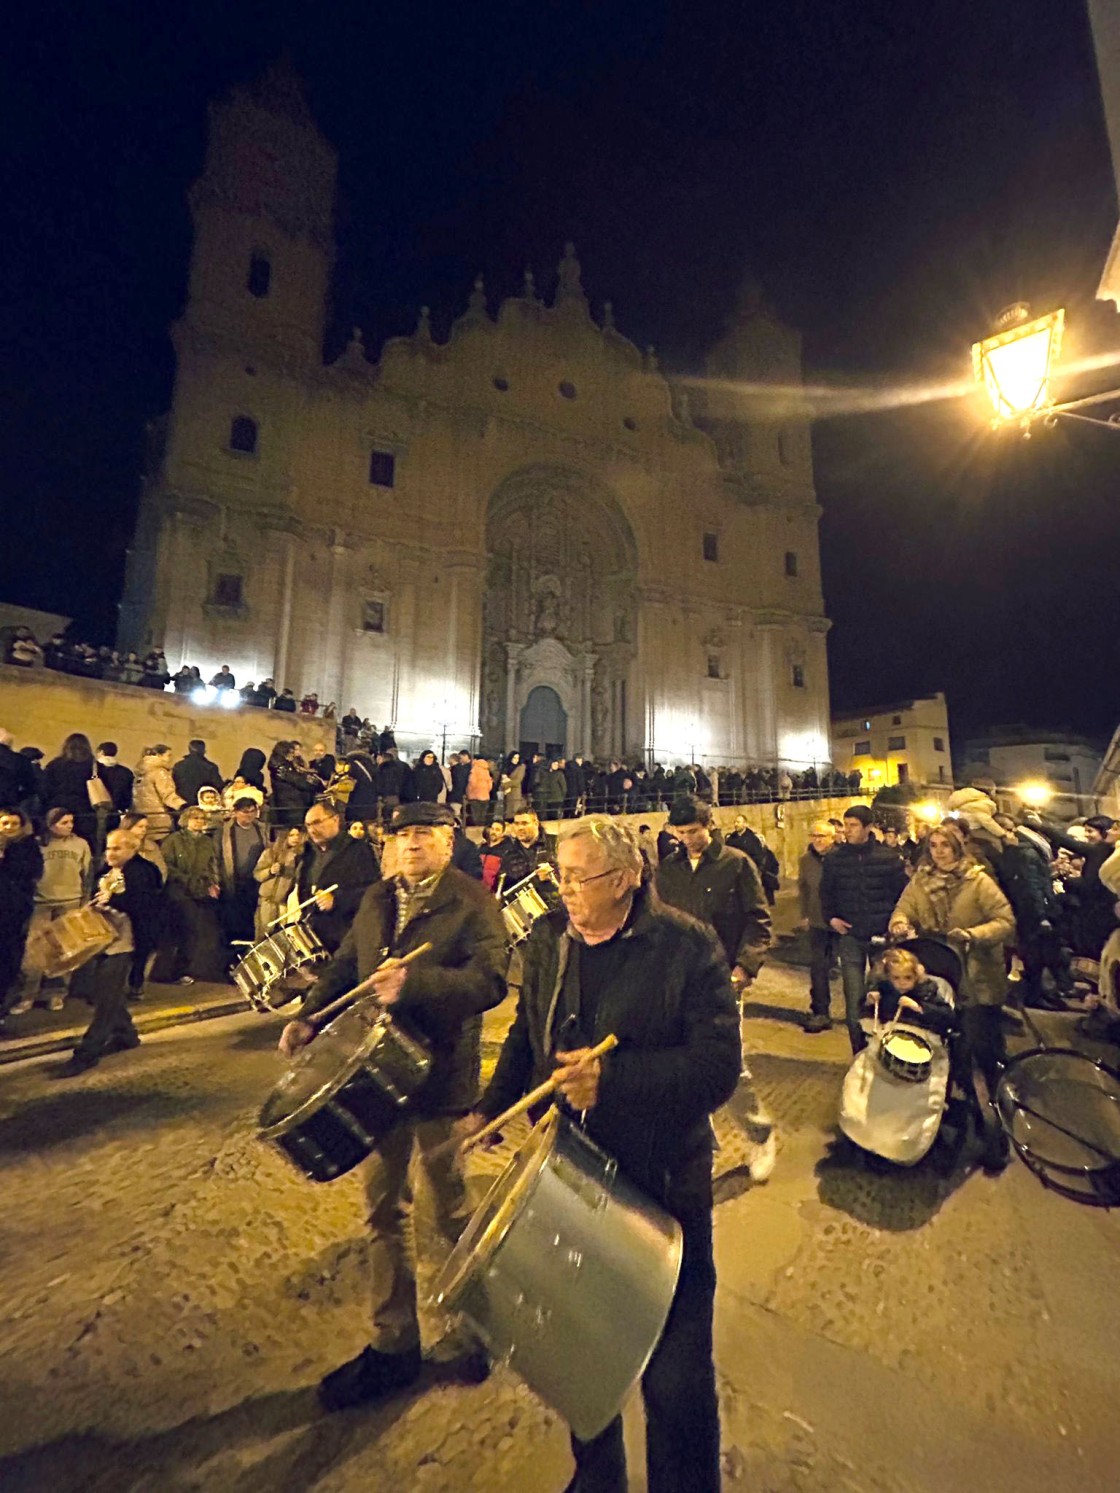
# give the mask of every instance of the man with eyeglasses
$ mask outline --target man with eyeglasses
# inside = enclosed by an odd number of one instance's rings
[[[460,1133],[470,1136],[551,1075],[569,1111],[580,1116],[588,1134],[637,1186],[680,1221],[684,1238],[683,1263],[667,1325],[643,1375],[649,1489],[713,1493],[720,1488],[719,1426],[712,1351],[712,1313],[716,1280],[712,1247],[711,1115],[735,1091],[740,1069],[738,1010],[725,957],[712,930],[662,904],[643,878],[642,856],[628,828],[598,814],[574,821],[560,830],[558,852],[561,907],[537,920],[526,942],[523,981],[517,1012],[479,1109],[464,1121]],[[623,1490],[628,1486],[620,1417],[591,1442],[571,1441],[577,1469],[570,1490]],[[603,1058],[591,1058],[588,1050],[613,1033],[619,1046]]]
[[[314,904],[306,915],[309,925],[330,953],[334,953],[342,943],[367,888],[381,877],[375,854],[368,841],[355,839],[345,832],[343,810],[328,802],[316,802],[307,810],[304,821],[308,834],[308,841],[301,858],[297,877],[298,899],[302,903],[314,897]]]

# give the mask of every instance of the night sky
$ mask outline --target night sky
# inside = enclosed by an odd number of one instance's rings
[[[0,232],[0,511],[5,515],[0,598],[70,613],[92,642],[110,641],[137,496],[144,422],[168,405],[173,369],[167,326],[183,307],[190,236],[185,192],[202,167],[206,101],[287,48],[340,160],[339,255],[328,357],[358,323],[370,348],[411,327],[425,302],[441,336],[481,269],[493,300],[516,291],[527,264],[548,296],[564,239],[575,240],[594,308],[612,299],[619,328],[677,373],[697,373],[748,269],[760,278],[780,313],[804,332],[807,382],[883,399],[886,410],[821,419],[814,436],[834,709],[853,708],[945,688],[955,735],[1014,720],[1108,737],[1116,723],[1120,651],[1117,491],[1120,434],[1069,424],[1026,440],[989,432],[973,399],[906,403],[912,393],[967,373],[968,346],[1009,302],[1027,299],[1036,313],[1065,304],[1072,352],[1120,347],[1120,317],[1092,299],[1118,213],[1087,19],[1079,0],[941,0],[933,7],[860,0],[691,3],[326,4],[34,5],[25,0],[8,26],[0,72],[8,155]]]

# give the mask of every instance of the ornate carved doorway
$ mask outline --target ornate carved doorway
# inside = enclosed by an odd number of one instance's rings
[[[548,685],[536,685],[530,691],[520,713],[519,747],[523,754],[540,751],[548,758],[555,756],[565,756],[567,752],[567,716],[558,693]]]
[[[524,738],[562,746],[570,754],[580,751],[609,754],[626,748],[610,702],[623,697],[637,633],[636,600],[637,555],[632,532],[613,493],[587,475],[564,468],[543,465],[524,469],[504,481],[490,500],[486,533],[489,561],[484,612],[482,732],[488,751],[502,751]],[[559,738],[522,730],[522,714],[538,687],[554,693],[567,727]]]

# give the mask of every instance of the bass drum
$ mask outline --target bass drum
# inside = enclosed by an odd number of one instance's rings
[[[385,1134],[405,1116],[409,1103],[426,1079],[432,1062],[426,1047],[390,1019],[375,1003],[366,1001],[351,1007],[331,1021],[308,1045],[300,1049],[259,1113],[259,1138],[273,1144],[310,1180],[323,1183],[345,1174],[371,1154]]]
[[[1106,1207],[1120,1206],[1120,1072],[1103,1061],[1071,1049],[1034,1048],[1017,1055],[1004,1069],[995,1092],[995,1106],[1000,1122],[1020,1158],[1044,1185],[1074,1200]]]
[[[683,1254],[679,1224],[617,1174],[617,1165],[556,1109],[542,1119],[484,1199],[436,1281],[429,1303],[468,1320],[493,1357],[507,1363],[540,1397],[560,1413],[576,1436],[585,1441],[598,1435],[619,1412],[628,1393],[643,1372],[663,1330],[676,1287]]]

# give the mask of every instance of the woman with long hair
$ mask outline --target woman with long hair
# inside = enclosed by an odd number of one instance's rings
[[[94,847],[97,836],[97,815],[91,803],[89,784],[97,775],[95,758],[89,738],[82,733],[71,733],[63,742],[59,755],[49,762],[43,772],[42,799],[45,808],[62,808],[74,816],[74,831]]]
[[[299,861],[306,839],[304,829],[294,826],[285,831],[265,849],[254,867],[253,876],[259,886],[259,895],[255,917],[255,935],[258,941],[265,937],[270,924],[282,914],[297,877]]]

